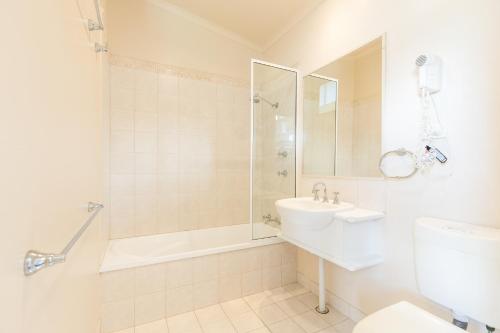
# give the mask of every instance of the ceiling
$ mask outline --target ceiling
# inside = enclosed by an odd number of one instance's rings
[[[324,0],[163,0],[191,14],[199,17],[211,23],[240,37],[261,49],[265,49],[285,33],[296,23],[320,4]]]

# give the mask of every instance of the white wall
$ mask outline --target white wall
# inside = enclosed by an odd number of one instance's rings
[[[218,27],[208,24],[189,14],[179,13],[178,9],[172,10],[170,6],[161,1],[147,0],[109,0],[107,8],[108,18],[109,48],[113,54],[131,57],[158,63],[172,65],[249,80],[250,68],[250,58],[259,56],[260,52],[234,38],[229,38],[227,34],[220,31]]]
[[[442,0],[373,1],[363,0],[338,0],[325,2],[265,53],[267,60],[298,67],[305,75],[387,32],[386,48],[387,56],[385,107],[383,111],[382,151],[400,147],[413,149],[417,146],[420,112],[416,90],[415,59],[420,53],[429,52],[440,55],[444,61],[444,88],[436,98],[441,118],[447,129],[451,149],[449,165],[444,168],[436,167],[431,174],[415,176],[412,180],[397,182],[389,181],[342,179],[328,179],[329,190],[339,190],[344,200],[351,201],[362,207],[386,210],[386,239],[387,251],[384,265],[352,274],[331,265],[328,269],[328,289],[364,312],[368,313],[401,299],[408,299],[424,306],[430,307],[418,294],[415,278],[412,246],[412,225],[417,216],[432,216],[479,224],[500,227],[500,187],[496,186],[500,181],[499,165],[500,133],[496,128],[500,118],[500,95],[497,90],[500,85],[500,48],[498,41],[500,2],[492,0],[478,2]],[[299,257],[299,270],[314,279],[315,259],[303,252]],[[300,177],[301,194],[308,195],[313,180]],[[446,148],[448,144],[442,142],[441,147]]]
[[[101,215],[86,232],[70,253],[66,263],[52,267],[28,278],[23,275],[23,258],[26,251],[33,249],[48,252],[58,252],[63,248],[87,218],[86,203],[90,200],[101,201],[103,197],[102,121],[102,56],[95,54],[92,43],[100,34],[87,34],[85,18],[96,17],[92,1],[59,1],[4,1],[0,13],[0,25],[4,46],[0,56],[0,98],[2,102],[0,116],[0,151],[2,156],[0,226],[0,251],[2,258],[0,269],[0,310],[2,321],[0,332],[39,333],[89,333],[97,331],[99,318],[98,269],[105,240],[100,229]]]

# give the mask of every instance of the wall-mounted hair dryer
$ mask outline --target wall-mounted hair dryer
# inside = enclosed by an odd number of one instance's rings
[[[441,79],[442,61],[438,56],[429,54],[421,54],[416,60],[416,65],[418,69],[419,75],[419,87],[421,91],[423,96],[434,93],[438,92],[441,88]]]
[[[426,132],[424,136],[427,140],[445,137],[444,129],[439,119],[435,104],[431,95],[440,91],[442,83],[442,61],[438,56],[430,54],[423,54],[418,56],[415,63],[418,69],[419,79],[418,83],[422,101],[426,115],[424,116]]]

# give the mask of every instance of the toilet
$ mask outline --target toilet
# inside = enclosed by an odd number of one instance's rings
[[[492,328],[500,328],[500,229],[496,229],[434,218],[418,218],[415,224],[414,242],[415,246],[416,276],[420,293],[429,299],[451,310],[456,320],[466,325],[469,317]],[[378,311],[366,317],[355,326],[353,333],[458,333],[464,330],[408,302],[400,302]]]

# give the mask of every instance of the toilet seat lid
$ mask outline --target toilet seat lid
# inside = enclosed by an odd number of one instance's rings
[[[366,317],[355,326],[353,333],[432,333],[463,333],[464,331],[440,318],[413,305],[407,302],[400,302],[376,312]]]

